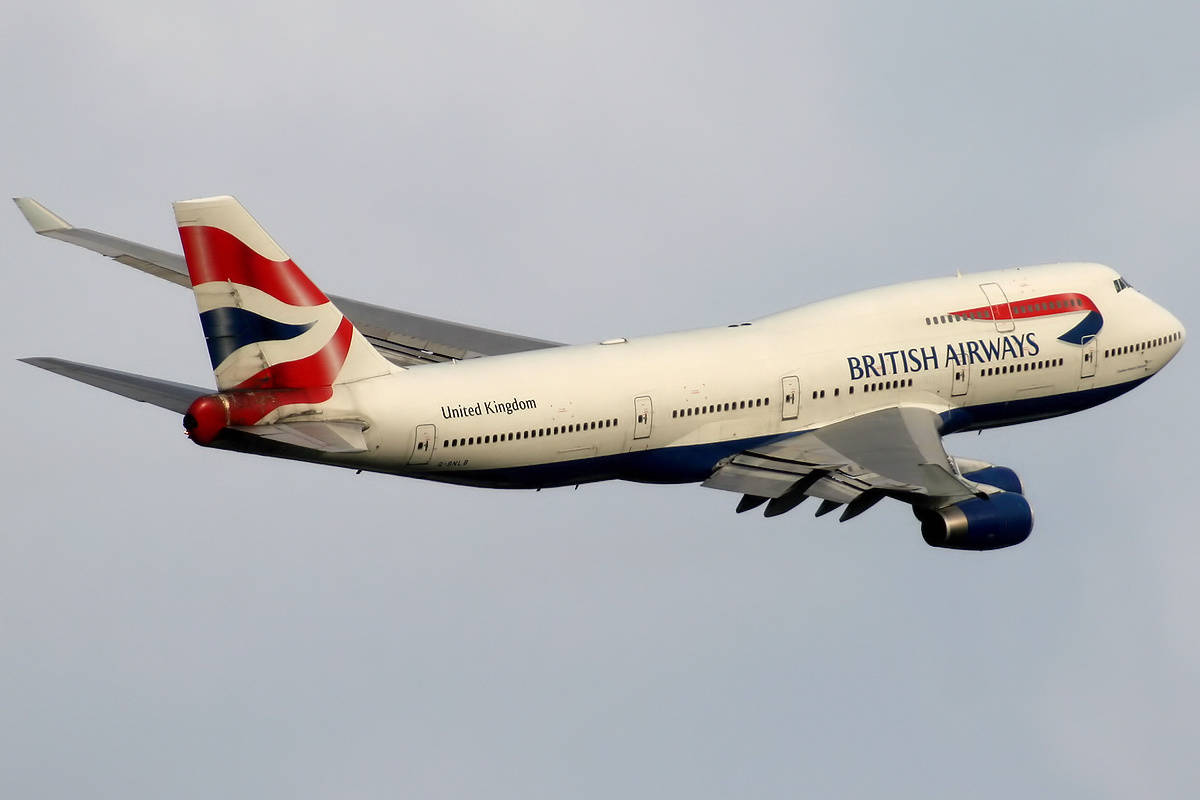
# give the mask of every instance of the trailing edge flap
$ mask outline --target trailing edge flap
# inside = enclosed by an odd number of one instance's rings
[[[519,352],[560,346],[560,343],[502,332],[387,308],[330,294],[329,298],[385,358],[400,366]],[[36,233],[73,244],[109,257],[121,263],[184,287],[192,288],[185,260],[181,255],[84,228],[77,228],[32,198],[22,197],[13,200]]]
[[[330,422],[309,421],[305,422],[285,422],[265,425],[245,426],[233,426],[231,429],[251,434],[273,441],[328,453],[351,453],[364,452],[368,449],[363,434],[364,424],[360,422]]]
[[[138,401],[152,404],[181,414],[185,413],[192,402],[198,397],[212,393],[211,389],[198,387],[56,358],[26,358],[21,361],[46,370]]]
[[[809,432],[743,451],[724,464],[702,485],[708,487],[772,498],[780,497],[803,478],[817,474],[806,494],[845,504],[870,489],[933,497],[959,499],[974,496],[977,490],[958,475],[941,443],[938,414],[926,409],[911,407],[894,407],[865,414]]]

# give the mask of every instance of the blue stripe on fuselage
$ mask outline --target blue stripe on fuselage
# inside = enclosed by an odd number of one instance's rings
[[[546,488],[615,479],[661,484],[702,482],[707,479],[722,459],[763,444],[796,436],[808,431],[796,431],[788,433],[711,443],[668,447],[551,463],[492,469],[405,473],[411,476],[444,482],[492,488]],[[1063,394],[951,409],[941,414],[944,434],[996,427],[1054,417],[1093,407],[1132,390],[1151,377],[1147,376],[1125,383]]]
[[[537,488],[561,486],[615,479],[662,484],[699,482],[707,479],[719,461],[749,448],[799,435],[803,430],[787,433],[710,443],[676,446],[586,458],[568,461],[503,468],[430,473],[407,473],[413,476],[444,482],[493,488]]]
[[[1043,397],[1022,399],[956,408],[941,413],[943,424],[942,435],[946,434],[1016,424],[1059,416],[1087,409],[1106,402],[1135,388],[1152,377],[1148,375],[1138,379],[1114,385]]]

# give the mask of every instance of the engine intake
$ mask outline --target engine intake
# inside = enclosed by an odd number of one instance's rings
[[[938,509],[921,508],[914,506],[914,513],[921,523],[922,535],[929,546],[963,550],[983,551],[1003,548],[1019,544],[1027,539],[1033,527],[1033,518],[1030,506],[1021,494],[1006,491],[989,495],[986,499],[972,498],[953,505]]]

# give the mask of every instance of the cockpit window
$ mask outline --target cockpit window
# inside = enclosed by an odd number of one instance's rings
[[[1132,288],[1131,284],[1129,284],[1123,277],[1119,277],[1114,280],[1114,287],[1118,293],[1127,288]]]

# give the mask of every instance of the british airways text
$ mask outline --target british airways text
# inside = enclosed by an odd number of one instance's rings
[[[1011,335],[989,339],[982,339],[946,344],[940,354],[937,346],[929,346],[846,357],[850,380],[912,373],[954,365],[959,366],[1035,356],[1041,351],[1032,331],[1020,336]]]

